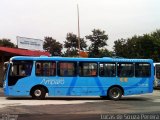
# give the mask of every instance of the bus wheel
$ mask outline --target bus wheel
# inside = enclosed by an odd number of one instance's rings
[[[113,87],[109,89],[108,94],[109,98],[112,100],[119,100],[122,96],[122,90],[118,87]]]
[[[46,92],[44,88],[42,87],[37,87],[33,89],[32,88],[31,94],[32,98],[40,100],[45,99]]]

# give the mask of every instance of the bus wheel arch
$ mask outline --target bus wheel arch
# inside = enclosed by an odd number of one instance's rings
[[[124,89],[119,85],[114,85],[110,87],[109,86],[107,93],[108,98],[112,100],[117,100],[121,99],[122,95],[124,95]]]
[[[46,93],[49,93],[49,91],[46,86],[42,85],[35,85],[37,86],[33,86],[30,91],[30,96],[31,94],[32,98],[37,99],[45,99]]]

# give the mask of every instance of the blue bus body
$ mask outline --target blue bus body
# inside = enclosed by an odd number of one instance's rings
[[[154,63],[154,88],[156,88],[160,87],[160,63]]]
[[[153,88],[154,72],[153,61],[150,59],[134,59],[112,58],[80,58],[58,57],[29,57],[17,56],[10,59],[10,62],[6,71],[6,75],[3,87],[4,89],[4,94],[7,96],[29,96],[35,93],[36,95],[40,93],[32,90],[37,87],[39,88],[43,86],[43,90],[39,92],[45,91],[45,94],[48,93],[48,96],[108,96],[108,93],[111,87],[118,87],[121,91],[122,95],[131,95],[149,93],[153,93]],[[53,60],[56,68],[50,68],[55,70],[54,75],[44,76],[46,75],[38,75],[36,72],[36,64],[44,62],[42,63],[52,62]],[[26,63],[27,60],[27,66],[29,60],[30,70],[30,75],[26,76],[14,76],[11,72],[17,71],[18,74],[20,72],[19,68]],[[107,67],[108,64],[115,67],[115,73],[110,76],[101,75],[101,69],[110,69],[109,66]],[[92,67],[96,66],[96,75],[92,76],[80,75],[80,64],[82,64],[81,70],[87,73]],[[70,71],[70,73],[74,71],[73,75],[70,76],[60,75],[60,72],[64,70],[66,66]],[[141,78],[136,71],[143,72],[142,68],[140,68],[143,63],[143,68],[147,68],[149,72],[147,73],[146,77],[144,73]],[[129,69],[130,71],[121,70],[126,73],[133,72],[128,76],[120,75],[120,70],[124,68],[125,69]],[[44,73],[45,71],[44,67],[42,72]],[[50,66],[53,63],[49,63]],[[72,64],[72,63],[74,63],[74,68]],[[46,66],[43,63],[43,67]],[[60,69],[60,63],[62,67]]]

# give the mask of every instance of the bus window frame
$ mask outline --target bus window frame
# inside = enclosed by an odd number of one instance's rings
[[[30,70],[30,74],[25,74],[25,75],[15,75],[15,76],[19,76],[19,77],[28,77],[28,76],[31,76],[32,73],[32,70],[33,70],[33,64],[35,63],[32,60],[23,60],[23,61],[20,61],[20,60],[14,60],[14,61],[10,62],[10,68],[9,68],[9,76],[15,77],[13,75],[11,75],[12,68],[14,64],[16,63],[16,65],[18,65],[17,67],[19,67],[19,65],[26,65],[26,63],[30,63],[32,65]],[[20,68],[18,68],[18,72],[20,72]],[[25,62],[23,63],[23,62]],[[25,63],[25,64],[24,64]],[[22,70],[21,70],[22,71]]]
[[[135,63],[133,62],[117,62],[117,77],[121,78],[125,77],[123,78],[131,78],[135,77]],[[119,68],[118,64],[132,64],[133,65],[132,68],[133,66],[132,71],[132,76],[120,76],[119,72]],[[124,71],[128,71],[130,70],[126,70]],[[125,66],[126,68],[126,65]]]
[[[35,61],[35,76],[38,77],[53,77],[57,76],[57,62],[53,60],[39,60]],[[55,71],[54,69],[55,74],[53,75],[43,75],[43,69],[41,69],[41,71],[40,75],[37,75],[37,63],[42,63],[43,61],[43,64],[48,62],[49,63],[55,63],[55,69],[54,67]]]
[[[78,64],[77,66],[77,61],[57,61],[57,76],[62,77],[76,77],[78,72],[78,66],[77,68]],[[65,75],[60,75],[60,63],[73,63],[74,67],[74,74],[72,75],[67,75],[63,74]],[[68,70],[68,69],[67,68],[67,70]]]
[[[148,62],[135,62],[135,77],[138,78],[150,78],[152,74],[151,68],[151,64]],[[149,74],[148,76],[137,76],[136,69],[136,64],[148,64],[149,66],[149,71],[150,69]]]
[[[79,61],[78,64],[78,73],[79,77],[96,77],[100,74],[98,74],[99,70],[98,72],[99,64],[98,62],[90,61]],[[91,63],[95,63],[96,64],[96,68],[95,71],[96,69],[96,74],[94,75],[90,74],[92,75],[83,75],[80,73],[81,69],[80,67],[80,63],[88,63],[88,64]],[[90,69],[86,69],[89,70],[90,70]],[[82,65],[83,65],[84,64],[82,64]],[[95,69],[93,69],[93,70],[94,70]],[[91,70],[92,70],[92,69],[91,69]]]
[[[99,76],[102,77],[113,77],[111,78],[116,77],[117,77],[117,63],[115,62],[99,62],[98,69],[99,67]],[[112,76],[102,75],[100,74],[101,70],[100,64],[103,64],[103,72],[105,72],[104,68],[104,64],[114,64],[115,65],[114,68],[114,75]]]
[[[10,62],[10,66],[8,70],[9,70],[8,75],[8,86],[12,86],[16,84],[17,82],[18,81],[22,79],[23,78],[32,76],[33,67],[34,63],[34,61],[30,60],[25,60],[21,61],[22,60],[15,60]],[[15,75],[12,73],[11,75],[12,69],[12,65],[13,67],[14,63],[21,63],[21,64],[18,65],[22,65],[22,63],[24,61],[26,62],[28,61],[28,64],[30,62],[32,66],[31,69],[30,74],[28,75]],[[18,68],[18,72],[19,74],[19,69],[21,68]]]

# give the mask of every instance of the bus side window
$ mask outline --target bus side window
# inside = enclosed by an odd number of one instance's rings
[[[25,72],[27,76],[31,74],[32,70],[32,65],[30,64],[26,64],[26,67]]]
[[[26,66],[24,65],[22,65],[20,71],[20,76],[26,76]]]
[[[39,61],[37,62],[36,63],[36,75],[39,76],[55,76],[56,74],[56,62],[52,61],[46,61],[48,62],[44,61]]]
[[[55,76],[56,74],[56,63],[52,62],[54,63],[51,63],[50,68],[50,74],[51,76]]]
[[[109,63],[100,63],[99,65],[99,69],[100,67],[99,73],[101,77],[115,77],[116,73],[116,63],[111,63],[113,62]]]
[[[75,62],[59,62],[58,69],[58,75],[61,76],[76,76],[76,72],[77,68],[76,70],[77,66],[77,63]]]
[[[9,75],[12,76],[30,76],[31,75],[33,62],[31,61],[14,61],[14,62],[11,66]]]
[[[91,76],[96,76],[97,72],[94,68],[91,72]]]
[[[134,64],[132,63],[118,63],[118,76],[121,77],[133,77],[134,75]]]
[[[36,75],[41,75],[41,68],[40,65],[41,67],[40,63],[37,63],[36,66]]]
[[[50,76],[49,71],[49,65],[48,64],[50,63],[44,63],[43,66],[43,75],[46,76]]]
[[[79,62],[79,75],[82,76],[87,76],[88,77],[93,76],[97,76],[97,63],[89,62]]]
[[[151,67],[149,63],[136,63],[135,66],[135,74],[136,72],[135,76],[138,77],[150,77],[151,73],[150,68],[151,70]]]

